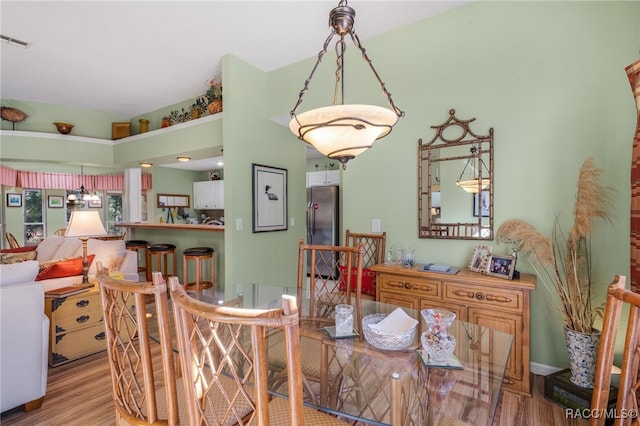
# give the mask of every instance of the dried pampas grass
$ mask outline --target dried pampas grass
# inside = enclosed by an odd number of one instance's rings
[[[593,291],[591,277],[591,255],[590,236],[596,217],[611,222],[611,217],[609,213],[611,188],[603,187],[600,181],[602,170],[597,168],[592,158],[588,158],[583,164],[579,175],[574,213],[574,224],[569,234],[564,235],[556,217],[551,238],[545,237],[529,224],[520,220],[509,220],[500,226],[496,235],[499,240],[506,241],[517,244],[522,252],[528,254],[531,265],[548,290],[559,297],[558,306],[567,327],[572,330],[585,333],[592,332],[595,319],[602,314],[602,308],[592,306]]]

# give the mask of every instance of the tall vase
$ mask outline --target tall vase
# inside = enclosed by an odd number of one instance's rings
[[[565,340],[567,345],[569,357],[571,374],[570,381],[574,384],[581,387],[589,389],[593,389],[599,341],[600,341],[600,332],[595,330],[593,333],[583,333],[572,330],[565,327]]]

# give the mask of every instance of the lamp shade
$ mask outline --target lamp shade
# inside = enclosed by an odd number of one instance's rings
[[[335,158],[339,160],[353,158],[372,146],[374,141],[387,135],[392,129],[399,117],[394,111],[380,106],[347,104],[348,105],[334,105],[313,109],[296,115],[289,123],[290,130],[301,139],[312,145],[321,153],[330,158]]]
[[[92,210],[76,210],[72,212],[65,234],[65,237],[80,237],[99,236],[106,235],[107,233],[101,220],[98,211]]]
[[[490,186],[490,179],[483,178],[480,183],[478,179],[465,180],[456,182],[456,185],[467,192],[472,193],[477,193],[481,190],[488,190]]]

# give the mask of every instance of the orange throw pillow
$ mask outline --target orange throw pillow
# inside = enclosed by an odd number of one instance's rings
[[[76,257],[74,258],[64,259],[48,263],[40,264],[40,270],[35,280],[36,281],[82,275],[82,257]],[[89,266],[90,266],[96,254],[91,254],[87,256]]]

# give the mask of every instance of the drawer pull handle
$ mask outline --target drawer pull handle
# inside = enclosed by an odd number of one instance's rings
[[[460,290],[453,290],[452,293],[457,296],[464,297],[473,298],[475,293],[466,291]]]
[[[404,288],[404,284],[401,282],[394,281],[390,281],[389,280],[388,285],[392,287]]]
[[[478,291],[475,295],[475,299],[479,300],[481,301],[485,299],[485,295],[483,293],[479,292]]]
[[[412,289],[412,287],[413,287],[411,283],[407,282],[404,283],[404,288],[407,289]]]
[[[81,301],[76,302],[76,306],[79,307],[85,307],[89,305],[89,301],[85,299],[83,300],[79,300]]]
[[[79,323],[83,323],[89,320],[90,316],[88,315],[83,315],[81,316],[76,318],[76,321]]]
[[[94,339],[97,340],[104,340],[105,338],[105,332],[102,332],[94,336]]]
[[[504,303],[508,303],[512,301],[512,299],[507,297],[501,296],[497,296],[487,295],[486,298],[487,301],[494,301]]]

